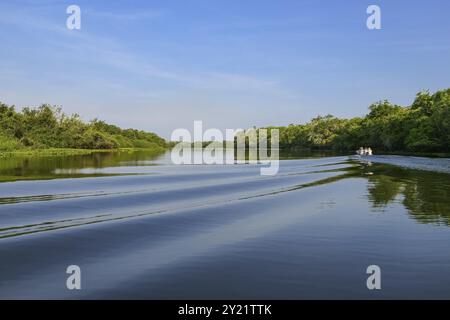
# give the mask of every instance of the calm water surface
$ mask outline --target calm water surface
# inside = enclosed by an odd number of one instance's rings
[[[318,154],[289,155],[281,161],[279,175],[261,176],[257,165],[171,166],[168,154],[158,155],[141,152],[128,153],[102,153],[84,156],[0,159],[0,298],[113,298],[212,299],[218,298],[275,299],[332,298],[450,298],[450,159],[435,159],[400,156],[373,156],[370,160],[353,157]],[[369,291],[366,286],[366,267],[373,264],[381,266],[382,290]],[[82,269],[82,290],[66,290],[66,267],[75,264]]]

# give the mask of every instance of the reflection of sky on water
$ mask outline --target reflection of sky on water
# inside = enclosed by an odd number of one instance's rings
[[[448,174],[390,165],[376,161],[407,162],[407,157],[374,156],[370,164],[344,156],[323,158],[311,157],[295,160],[282,160],[279,175],[261,177],[258,165],[155,165],[144,156],[122,155],[84,158],[71,168],[71,160],[28,161],[26,170],[34,170],[42,164],[45,170],[58,167],[63,177],[68,178],[73,171],[86,178],[24,181],[0,183],[0,273],[1,297],[70,297],[215,298],[233,297],[248,298],[371,298],[364,285],[366,266],[377,261],[385,272],[383,297],[448,297],[450,256],[448,252],[450,216],[450,181]],[[65,289],[65,267],[70,264],[79,264],[84,275],[86,291],[70,292]],[[411,159],[413,165],[421,164],[429,169],[445,166],[446,162],[418,159]]]

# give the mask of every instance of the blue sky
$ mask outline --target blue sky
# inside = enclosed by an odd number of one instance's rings
[[[193,120],[203,120],[205,127],[231,128],[302,123],[319,114],[331,114],[342,117],[363,116],[371,103],[383,99],[403,105],[409,104],[417,92],[426,89],[433,91],[450,86],[450,2],[446,0],[415,1],[399,0],[380,1],[348,0],[273,0],[105,1],[0,1],[0,101],[20,107],[48,103],[62,106],[67,113],[79,113],[86,121],[96,117],[124,127],[131,127],[153,131],[167,138],[175,128],[193,129]],[[382,15],[382,29],[369,31],[366,27],[366,7],[371,4],[380,5]],[[71,3],[81,7],[81,30],[67,30],[66,25],[66,9]]]

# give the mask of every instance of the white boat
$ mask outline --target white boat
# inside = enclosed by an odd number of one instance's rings
[[[373,152],[371,148],[370,147],[368,148],[362,148],[362,147],[356,151],[356,154],[361,157],[364,156],[372,156],[373,154]]]

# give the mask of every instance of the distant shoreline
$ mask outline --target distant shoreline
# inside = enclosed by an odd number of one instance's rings
[[[161,154],[172,149],[169,147],[164,148],[160,147],[158,148],[126,148],[104,149],[85,149],[63,148],[26,149],[22,149],[11,151],[0,152],[0,159],[15,157],[39,157],[62,156],[75,156],[92,154],[97,153],[135,152],[143,151],[148,152],[153,152],[156,154]],[[312,153],[312,154],[319,153],[330,153],[330,156],[334,155],[351,156],[356,154],[350,152],[344,151],[341,152],[336,150],[328,149],[315,149],[293,148],[281,148],[279,149],[282,159],[283,157],[283,153],[305,154]],[[410,156],[436,158],[450,158],[450,153],[424,152],[391,151],[380,151],[379,153],[375,151],[375,156],[380,155],[389,155]]]
[[[21,156],[26,157],[35,157],[58,156],[69,156],[86,155],[96,153],[103,153],[126,152],[131,152],[142,151],[153,152],[156,154],[165,152],[170,149],[161,147],[159,148],[126,148],[104,149],[86,149],[64,148],[55,148],[33,149],[22,149],[11,151],[0,152],[0,159],[2,158],[17,157]]]

